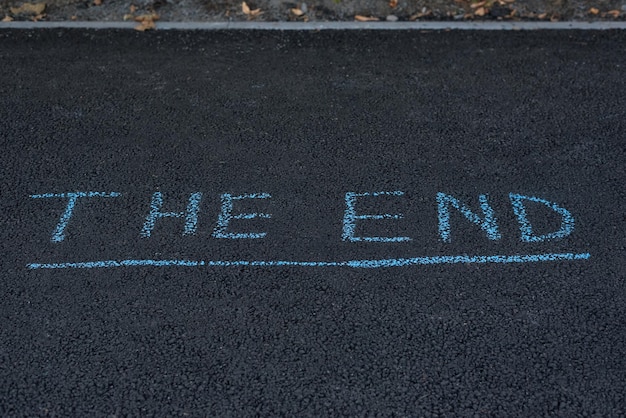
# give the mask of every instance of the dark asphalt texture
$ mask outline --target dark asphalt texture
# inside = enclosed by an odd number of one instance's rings
[[[0,416],[624,416],[626,412],[626,242],[624,230],[626,199],[626,32],[156,32],[53,30],[31,32],[2,30],[0,34],[0,237],[2,246],[0,292]],[[84,269],[28,269],[29,263],[61,263],[135,259],[336,261],[463,255],[511,255],[544,253],[590,253],[590,259],[503,264],[439,264],[367,269],[338,266],[132,266]],[[508,193],[539,197],[569,210],[575,219],[574,231],[564,239],[523,243]],[[439,238],[437,192],[452,195],[480,215],[479,195],[486,194],[496,214],[502,238],[496,242],[452,208],[450,243]],[[404,195],[358,197],[358,214],[404,214],[402,219],[358,220],[357,236],[411,237],[409,242],[350,242],[341,240],[346,192],[404,191]],[[161,218],[148,238],[140,236],[154,191],[163,193],[163,210],[184,212],[190,193],[203,192],[195,234],[183,235],[185,219]],[[220,239],[214,237],[224,194],[270,193],[271,198],[235,200],[234,213],[267,212],[272,218],[233,219],[227,231],[266,233],[261,239]],[[117,198],[79,198],[61,243],[50,240],[69,199],[29,197],[38,193],[121,192]],[[561,218],[544,204],[526,205],[536,233],[559,230]]]

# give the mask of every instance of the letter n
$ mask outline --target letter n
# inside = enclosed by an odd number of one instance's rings
[[[452,196],[444,193],[439,192],[437,195],[438,207],[438,212],[439,232],[441,239],[445,242],[451,242],[450,207],[454,207],[469,221],[479,226],[486,232],[487,236],[490,240],[497,240],[501,238],[498,228],[497,221],[494,211],[488,202],[486,195],[479,195],[480,206],[483,213],[483,217],[471,211],[468,207]]]

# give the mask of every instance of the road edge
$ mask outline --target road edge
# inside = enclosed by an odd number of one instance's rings
[[[551,30],[626,30],[626,22],[583,22],[577,21],[561,22],[435,22],[428,22],[264,22],[156,22],[156,30],[200,30],[204,31],[221,30],[269,30],[292,31],[353,30],[477,30],[502,31]],[[137,22],[110,21],[88,21],[84,22],[66,21],[41,21],[37,22],[27,21],[14,22],[0,22],[0,29],[25,29],[29,30],[48,29],[133,29],[137,26]]]

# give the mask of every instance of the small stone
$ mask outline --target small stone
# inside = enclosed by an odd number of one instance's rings
[[[386,18],[386,20],[390,22],[394,22],[398,21],[398,17],[394,15],[388,15]]]

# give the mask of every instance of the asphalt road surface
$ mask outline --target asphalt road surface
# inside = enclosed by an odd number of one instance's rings
[[[0,237],[2,246],[0,292],[0,416],[621,416],[626,415],[626,241],[624,232],[626,199],[626,33],[614,31],[451,32],[253,32],[11,31],[0,31]]]

